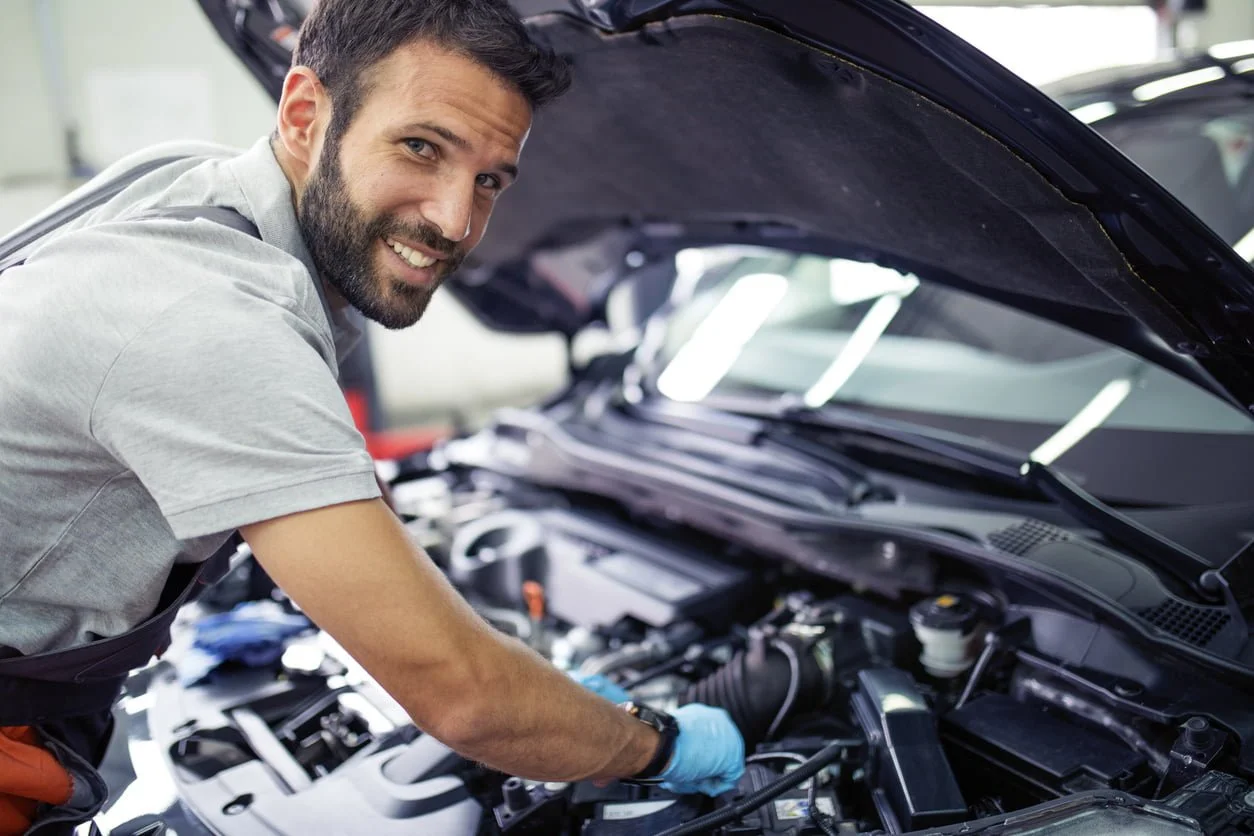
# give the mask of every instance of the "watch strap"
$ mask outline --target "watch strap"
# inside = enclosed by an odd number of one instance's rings
[[[641,784],[653,784],[660,783],[659,775],[664,771],[671,761],[679,731],[677,721],[670,715],[635,702],[626,702],[621,706],[639,720],[654,728],[659,733],[660,739],[659,744],[652,758],[640,772],[624,780],[628,783]]]

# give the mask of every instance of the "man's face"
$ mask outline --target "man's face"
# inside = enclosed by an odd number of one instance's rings
[[[366,97],[344,131],[328,130],[317,162],[298,201],[298,218],[319,275],[364,314],[388,328],[405,328],[419,320],[435,290],[482,238],[497,196],[516,176],[518,159],[532,120],[527,99],[475,62],[423,41],[401,47],[365,74],[362,86]]]

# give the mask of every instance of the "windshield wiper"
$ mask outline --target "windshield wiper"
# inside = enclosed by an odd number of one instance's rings
[[[1205,600],[1215,597],[1214,582],[1203,582],[1203,577],[1215,567],[1196,553],[1150,529],[1093,496],[1069,478],[1048,465],[1030,459],[1013,450],[982,441],[880,417],[871,417],[830,406],[814,409],[786,404],[735,409],[743,414],[774,418],[789,423],[874,439],[974,473],[1050,501],[1076,520],[1165,574],[1171,576]]]

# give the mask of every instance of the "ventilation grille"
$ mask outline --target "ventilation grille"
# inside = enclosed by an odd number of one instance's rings
[[[1229,613],[1222,608],[1197,606],[1170,599],[1152,608],[1137,613],[1149,623],[1159,629],[1195,646],[1206,647],[1227,625],[1231,617]]]
[[[992,533],[988,537],[990,543],[1002,551],[1021,556],[1042,544],[1069,540],[1073,538],[1069,532],[1044,522],[1029,519]]]

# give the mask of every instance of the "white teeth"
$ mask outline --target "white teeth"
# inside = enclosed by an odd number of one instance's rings
[[[391,239],[384,239],[386,243],[411,266],[420,269],[432,266],[438,260],[415,251],[411,248]]]

